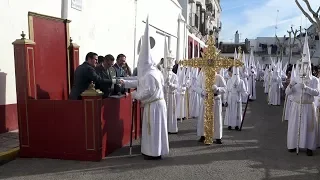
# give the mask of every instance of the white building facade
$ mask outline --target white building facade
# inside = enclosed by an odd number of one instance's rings
[[[282,56],[283,65],[284,64],[289,61],[290,56],[289,43],[289,38],[279,37],[278,36],[279,41],[274,37],[258,37],[255,39],[249,39],[250,45],[250,50],[253,49],[255,60],[260,62],[260,64],[271,64],[271,58],[275,59],[276,60],[280,60]],[[292,56],[290,62],[290,63],[295,64],[297,60],[301,58],[300,48],[295,47],[293,48],[292,49]],[[284,47],[282,55],[281,54],[281,49],[279,45],[280,40],[280,44]],[[297,45],[298,41],[296,41]]]
[[[212,35],[218,43],[219,33],[221,29],[220,15],[222,10],[220,4],[220,0],[179,0],[182,7],[182,14],[186,24],[186,33],[188,41],[186,42],[188,46],[187,47],[184,52],[184,57],[189,58],[200,57],[206,46],[205,42],[207,41],[208,35]]]
[[[274,37],[258,37],[255,39],[250,39],[250,48],[254,50],[255,59],[260,61],[263,64],[271,64],[270,57],[277,58],[281,58],[279,43],[284,47],[283,54],[282,53],[283,64],[289,61],[289,58],[291,64],[296,64],[297,60],[301,58],[302,48],[304,43],[305,37],[305,33],[302,33],[297,36],[295,42],[293,37],[289,38],[290,37],[278,37],[279,41]],[[320,65],[320,45],[319,36],[315,28],[312,24],[307,30],[310,51],[311,61],[314,65]],[[290,59],[290,43],[291,45],[292,55]]]
[[[187,48],[187,39],[186,26],[182,15],[182,8],[177,0],[105,0],[64,0],[60,1],[50,0],[30,0],[26,1],[16,0],[0,1],[0,19],[2,30],[0,37],[3,42],[1,50],[2,56],[0,70],[0,112],[4,111],[6,116],[0,116],[0,126],[2,123],[7,130],[11,130],[14,125],[6,128],[6,124],[17,122],[16,107],[16,94],[14,56],[12,42],[20,37],[21,32],[24,31],[28,39],[28,12],[32,12],[58,18],[71,20],[69,27],[70,36],[80,47],[80,64],[85,61],[85,55],[90,51],[95,52],[101,55],[111,54],[116,57],[120,53],[127,55],[127,63],[132,69],[136,66],[139,53],[139,42],[144,32],[146,18],[149,14],[150,35],[153,39],[152,52],[153,59],[158,62],[163,58],[164,52],[164,43],[166,38],[170,50],[180,58],[187,57],[183,55]]]

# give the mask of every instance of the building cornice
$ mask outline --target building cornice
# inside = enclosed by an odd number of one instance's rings
[[[182,10],[183,9],[177,0],[171,0],[178,8]]]
[[[222,10],[222,9],[220,4],[218,0],[214,0],[219,9],[220,13]]]

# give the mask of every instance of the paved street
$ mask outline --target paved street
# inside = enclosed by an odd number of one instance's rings
[[[0,167],[0,179],[13,179],[48,180],[55,179],[59,180],[66,179],[75,179],[79,180],[86,179],[117,179],[140,180],[176,180],[180,179],[225,180],[294,180],[298,179],[309,180],[320,180],[320,175],[319,171],[320,165],[320,150],[314,153],[314,157],[308,157],[303,151],[298,155],[287,152],[286,145],[286,132],[287,123],[281,123],[282,107],[267,106],[266,101],[266,97],[262,92],[260,83],[257,88],[258,100],[250,104],[242,132],[224,130],[223,144],[219,145],[205,146],[197,143],[196,128],[196,120],[187,120],[179,124],[179,135],[170,135],[170,155],[163,160],[159,161],[145,161],[139,154],[140,150],[138,145],[134,146],[135,156],[131,157],[126,156],[129,152],[128,148],[124,148],[116,152],[106,159],[101,162],[83,162],[41,159],[18,159]]]
[[[8,151],[19,146],[19,144],[18,131],[16,130],[17,131],[13,131],[5,133],[0,134],[0,154],[4,152]]]

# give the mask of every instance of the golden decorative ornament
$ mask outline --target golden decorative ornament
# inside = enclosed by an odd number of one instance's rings
[[[205,74],[205,88],[207,95],[207,97],[204,102],[205,107],[204,122],[204,131],[205,139],[204,143],[208,145],[212,144],[213,140],[214,128],[214,114],[213,110],[214,102],[214,94],[212,88],[213,84],[214,86],[216,72],[222,68],[228,68],[231,66],[241,67],[245,64],[239,60],[243,57],[239,57],[235,60],[225,57],[220,56],[220,50],[217,49],[214,44],[215,44],[213,37],[209,36],[207,43],[208,47],[204,53],[202,58],[196,58],[184,60],[179,61],[179,65],[188,67],[201,68]],[[241,55],[241,47],[239,47],[239,51]]]
[[[95,89],[95,86],[93,82],[91,82],[88,88],[88,89],[81,93],[81,96],[102,96],[104,93],[98,89]]]

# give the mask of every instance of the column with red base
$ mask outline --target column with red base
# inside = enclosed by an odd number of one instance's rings
[[[34,69],[35,47],[36,45],[34,41],[25,38],[24,32],[22,32],[21,36],[22,38],[16,40],[12,43],[14,47],[15,72],[16,82],[17,106],[19,131],[20,149],[20,154],[24,155],[24,152],[29,150],[30,145],[29,137],[28,120],[28,99],[36,99],[36,89],[34,79],[35,74]]]
[[[94,89],[94,85],[92,83],[89,88],[81,94],[83,103],[83,108],[85,124],[85,148],[86,156],[87,160],[94,161],[100,161],[102,158],[102,142],[101,119],[102,97],[103,93],[101,91],[97,90]]]

